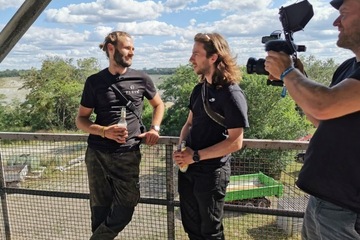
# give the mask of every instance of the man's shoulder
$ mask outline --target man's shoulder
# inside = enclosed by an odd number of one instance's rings
[[[92,74],[89,76],[88,75],[88,79],[95,79],[99,78],[103,76],[107,76],[105,75],[109,74],[109,72],[107,68],[106,68],[104,69],[103,69],[97,72]]]
[[[150,78],[148,74],[145,72],[144,71],[131,68],[128,68],[127,73],[126,71],[125,77],[131,77],[146,78]]]
[[[341,63],[338,68],[347,68],[348,66],[352,66],[357,60],[356,61],[356,57],[351,57],[353,58],[350,58]]]
[[[242,90],[239,85],[235,83],[230,83],[232,84],[227,84],[223,86],[223,91],[224,89],[226,93],[231,93],[238,92],[238,91],[242,92]]]

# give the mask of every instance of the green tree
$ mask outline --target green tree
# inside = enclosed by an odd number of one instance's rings
[[[0,105],[0,131],[25,131],[29,130],[28,128],[24,127],[25,123],[26,115],[27,114],[24,110],[23,108],[19,107],[21,103],[20,104],[19,100],[16,100],[12,102],[12,103],[4,105]]]
[[[188,114],[188,109],[189,99],[191,92],[193,88],[198,82],[198,78],[190,65],[185,65],[177,68],[174,74],[164,78],[162,83],[157,87],[161,90],[163,90],[162,97],[163,101],[172,104],[166,111],[165,116],[163,120],[162,127],[162,135],[173,136],[179,136],[181,129],[183,125],[186,121]]]
[[[245,129],[244,138],[255,139],[286,139],[293,140],[308,134],[308,132],[312,127],[310,123],[297,110],[294,102],[289,95],[282,96],[282,87],[267,85],[267,76],[263,75],[250,74],[244,73],[240,85],[246,96],[248,107],[248,116],[250,128]],[[276,179],[279,179],[281,171],[285,169],[287,162],[283,159],[294,159],[287,151],[288,156],[279,156],[280,151],[263,149],[242,149],[242,151],[233,154],[235,160],[232,165],[239,167],[234,167],[233,172],[234,175],[252,173],[260,171]]]
[[[95,58],[87,59],[78,61],[78,67],[74,66],[71,59],[66,60],[58,57],[49,58],[44,61],[40,70],[32,69],[21,77],[25,80],[23,88],[30,90],[25,101],[21,106],[26,112],[25,124],[31,126],[32,130],[76,130],[74,122],[84,82],[87,76],[99,70],[99,66]]]
[[[312,127],[309,121],[297,111],[296,105],[289,95],[281,98],[282,87],[271,86],[266,84],[267,76],[252,74],[243,73],[243,79],[240,85],[245,92],[248,105],[248,115],[250,124],[250,128],[245,130],[245,137],[253,139],[281,139],[294,140],[307,134]]]
[[[315,81],[323,84],[327,86],[330,84],[333,74],[339,65],[335,63],[334,59],[320,60],[316,59],[315,56],[311,55],[310,56],[306,58],[302,56],[300,56],[300,60],[301,60],[304,66],[305,71],[309,78]]]

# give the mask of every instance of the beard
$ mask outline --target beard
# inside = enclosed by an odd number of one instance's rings
[[[211,68],[211,67],[208,63],[202,62],[204,63],[200,65],[196,65],[196,67],[193,67],[194,71],[197,75],[205,75],[209,73]]]
[[[355,50],[359,47],[360,37],[360,23],[357,23],[352,26],[353,30],[354,29],[352,34],[348,34],[340,33],[338,38],[337,45],[338,46],[342,48],[351,50]]]
[[[131,59],[130,58],[127,62],[125,59],[124,55],[121,53],[116,49],[115,48],[115,52],[113,58],[117,65],[120,66],[125,67],[123,68],[130,67],[132,63]]]

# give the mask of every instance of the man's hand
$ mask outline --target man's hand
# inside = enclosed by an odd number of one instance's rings
[[[269,51],[264,66],[265,64],[265,70],[270,73],[269,74],[269,80],[279,80],[281,75],[288,67],[293,65],[292,57],[283,52]]]
[[[173,161],[181,168],[187,165],[193,164],[194,163],[193,158],[194,151],[191,148],[187,147],[186,148],[186,149],[182,151],[179,151],[177,150],[173,152]]]
[[[104,132],[104,136],[109,139],[111,139],[119,143],[124,143],[126,142],[126,138],[128,138],[128,132],[126,127],[120,127],[116,124],[113,125],[105,127]]]
[[[143,138],[141,139],[145,138],[145,144],[152,145],[156,144],[159,138],[159,133],[153,129],[152,129],[147,132],[143,133],[139,135],[138,134],[138,138]]]

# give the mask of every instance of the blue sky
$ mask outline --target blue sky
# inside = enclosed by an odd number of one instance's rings
[[[281,6],[285,7],[297,1],[265,0],[215,0],[211,1],[191,0],[136,1],[132,0],[53,0],[7,56],[0,64],[0,70],[11,69],[19,69],[40,68],[42,61],[48,57],[57,56],[67,59],[80,59],[95,57],[103,67],[107,67],[108,61],[105,55],[98,46],[109,32],[116,30],[126,31],[134,36],[135,46],[135,54],[132,67],[139,69],[161,67],[176,67],[187,64],[191,53],[194,35],[199,32],[218,32],[225,36],[239,65],[245,65],[249,57],[261,58],[265,57],[264,46],[261,42],[261,37],[269,34],[276,30],[282,30],[278,12]],[[338,13],[326,0],[309,0],[314,9],[314,16],[302,31],[294,33],[294,42],[299,45],[305,45],[308,50],[297,54],[307,56],[313,55],[318,59],[324,60],[332,58],[338,63],[354,55],[350,51],[341,49],[336,46],[338,31],[332,24]],[[25,0],[0,0],[0,30],[5,26]]]

